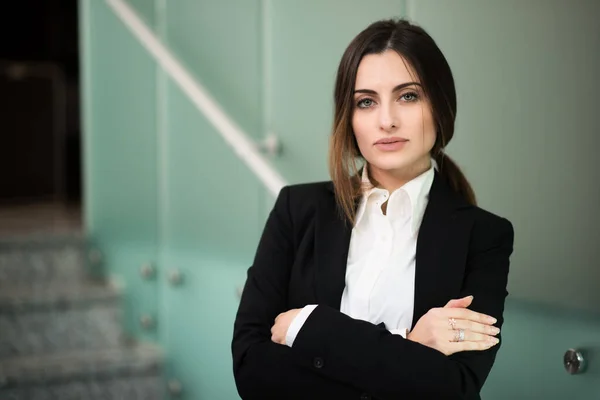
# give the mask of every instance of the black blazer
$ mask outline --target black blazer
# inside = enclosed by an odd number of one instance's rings
[[[339,216],[331,181],[290,186],[282,189],[266,223],[253,264],[249,269],[234,326],[232,346],[235,383],[242,399],[420,399],[480,399],[479,393],[490,371],[500,344],[484,351],[458,353],[448,356],[428,347],[392,334],[383,327],[349,317],[339,311],[342,293],[345,286],[345,272],[352,226]],[[436,172],[417,242],[413,326],[430,309],[443,306],[450,300],[474,294],[474,300],[470,309],[494,316],[502,327],[510,256],[513,248],[513,228],[510,222],[467,203],[452,191],[443,178]],[[292,348],[272,342],[270,330],[278,314],[308,304],[318,304],[299,332]]]

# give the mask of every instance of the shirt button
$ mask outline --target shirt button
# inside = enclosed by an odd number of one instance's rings
[[[360,398],[360,400],[371,400],[371,396],[365,393],[363,393]]]
[[[319,357],[315,357],[313,361],[313,364],[315,368],[320,369],[324,366],[324,361],[323,359]]]

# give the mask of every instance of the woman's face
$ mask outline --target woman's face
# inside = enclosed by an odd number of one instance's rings
[[[430,166],[430,152],[435,142],[436,134],[431,109],[418,80],[413,79],[402,57],[394,51],[390,50],[383,53],[367,55],[361,61],[358,68],[354,94],[354,109],[352,121],[353,130],[361,153],[370,166],[370,172],[376,176],[382,174],[392,174],[397,177],[421,173]]]

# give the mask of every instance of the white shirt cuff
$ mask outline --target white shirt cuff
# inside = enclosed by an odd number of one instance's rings
[[[287,332],[286,337],[286,346],[292,347],[294,341],[297,335],[304,324],[312,312],[318,305],[307,305],[298,313],[290,325]]]
[[[406,339],[407,337],[408,329],[404,328],[400,329],[393,329],[389,331],[393,334],[396,334],[401,336]]]

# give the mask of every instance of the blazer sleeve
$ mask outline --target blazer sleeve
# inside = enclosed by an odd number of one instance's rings
[[[318,306],[309,317],[298,334],[291,350],[304,366],[332,380],[351,383],[378,399],[419,398],[452,399],[479,399],[479,393],[490,371],[500,344],[484,351],[462,352],[448,357],[438,351],[380,329],[372,324],[351,318],[330,307]],[[476,222],[472,232],[465,279],[462,291],[464,295],[473,294],[475,298],[470,309],[494,316],[498,321],[496,326],[502,327],[510,255],[513,249],[513,228],[510,221],[486,214]]]
[[[235,381],[238,392],[243,399],[326,399],[359,398],[360,392],[352,386],[315,372],[296,361],[289,347],[271,342],[270,330],[278,313],[287,311],[287,288],[289,283],[290,271],[294,258],[293,228],[289,210],[289,187],[285,187],[281,191],[269,216],[259,243],[253,264],[249,269],[234,325],[234,331],[232,343],[233,367]]]

